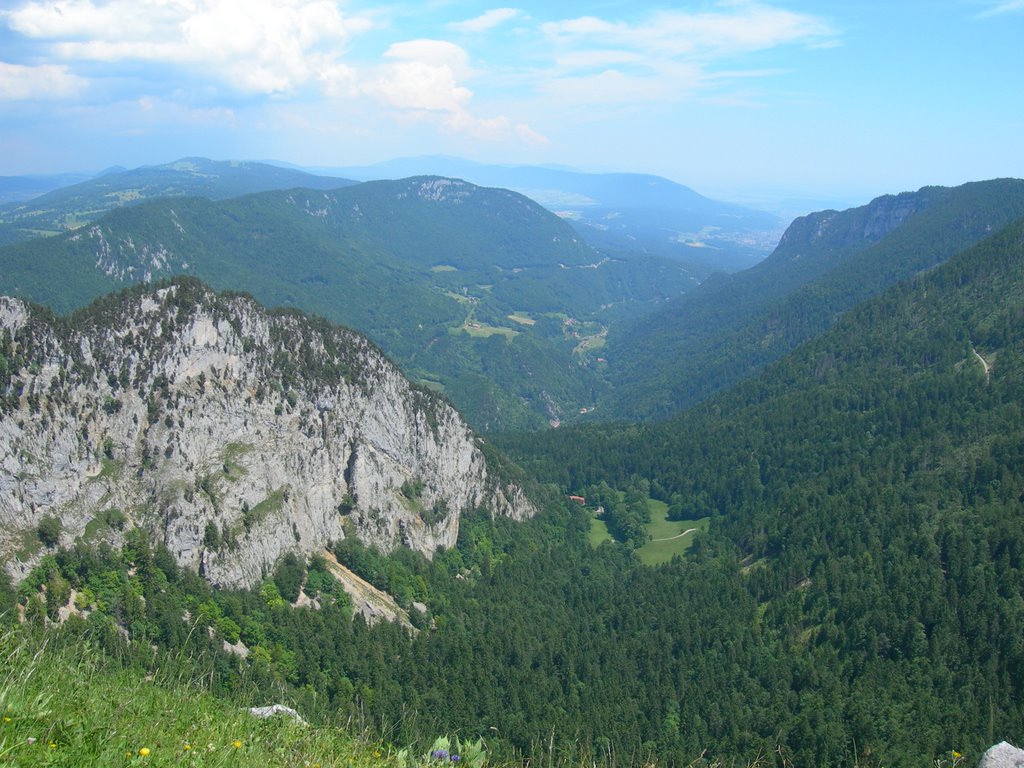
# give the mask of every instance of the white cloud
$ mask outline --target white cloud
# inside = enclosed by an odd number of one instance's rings
[[[1009,0],[978,14],[978,18],[987,18],[1015,12],[1024,12],[1024,0]]]
[[[554,47],[553,63],[538,86],[538,91],[557,99],[567,99],[573,103],[604,104],[673,101],[715,84],[720,89],[735,78],[778,74],[778,70],[751,72],[717,70],[721,62],[751,53],[789,45],[824,47],[837,45],[837,34],[827,23],[816,17],[746,0],[721,1],[715,10],[696,12],[680,10],[661,11],[633,21],[617,21],[587,16],[542,24],[541,30]]]
[[[112,63],[131,61],[186,65],[245,93],[280,93],[318,82],[336,90],[349,76],[339,58],[351,38],[371,26],[365,18],[343,16],[336,3],[329,0],[105,0],[36,0],[4,13],[9,27],[23,35],[50,43],[55,54],[67,61],[87,60]]]
[[[506,116],[478,117],[468,109],[474,92],[460,83],[476,74],[470,65],[468,53],[458,45],[442,40],[421,39],[392,44],[384,56],[395,61],[379,68],[374,76],[363,85],[364,92],[394,109],[400,110],[402,120],[431,123],[450,131],[484,141],[500,141],[515,139],[529,143],[544,143],[546,139],[526,124],[513,125]]]
[[[519,16],[521,12],[517,9],[511,8],[499,8],[490,10],[475,18],[460,22],[449,24],[451,28],[461,32],[478,33],[487,31]]]
[[[472,98],[472,91],[458,83],[458,79],[468,72],[468,54],[459,46],[441,40],[417,40],[393,44],[384,55],[396,61],[381,68],[377,76],[364,85],[364,90],[390,106],[405,109],[457,112]]]
[[[74,75],[65,66],[53,65],[27,66],[0,62],[0,101],[16,101],[50,99],[64,99],[77,96],[87,88],[86,81]]]
[[[556,42],[573,43],[585,39],[595,42],[638,50],[649,56],[726,55],[762,50],[793,43],[815,43],[836,37],[834,31],[824,22],[816,17],[750,2],[737,2],[723,6],[721,11],[694,13],[674,10],[660,12],[639,23],[613,22],[593,17],[585,17],[544,24],[541,29]]]

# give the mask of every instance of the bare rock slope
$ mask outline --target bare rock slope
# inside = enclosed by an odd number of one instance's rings
[[[180,279],[156,289],[140,289],[103,299],[66,321],[12,298],[0,297],[0,553],[13,576],[25,573],[45,551],[37,533],[41,526],[65,545],[77,539],[117,541],[135,526],[162,542],[182,565],[195,569],[217,585],[250,585],[261,579],[283,553],[319,553],[326,543],[352,535],[386,550],[403,543],[426,554],[455,544],[461,512],[476,508],[522,520],[536,511],[520,487],[490,474],[477,440],[456,411],[441,398],[413,386],[364,336],[297,313],[267,312],[249,297],[215,293],[192,279]]]

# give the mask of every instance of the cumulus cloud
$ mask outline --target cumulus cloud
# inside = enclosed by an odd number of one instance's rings
[[[506,116],[482,117],[474,115],[468,107],[474,93],[461,82],[474,75],[468,54],[461,46],[442,40],[420,39],[392,44],[384,55],[393,62],[381,66],[375,75],[364,84],[363,91],[392,108],[403,111],[404,119],[431,123],[478,140],[497,141],[515,138],[530,143],[543,143],[546,139],[526,124],[513,125]]]
[[[458,78],[468,71],[468,54],[459,46],[441,40],[415,40],[392,45],[385,54],[386,58],[395,59],[394,63],[382,67],[377,76],[364,86],[366,92],[378,98],[390,106],[405,109],[455,112],[461,110],[473,95],[469,89],[458,84]]]
[[[9,28],[28,37],[48,42],[56,55],[67,61],[83,60],[112,63],[130,61],[177,64],[192,67],[242,92],[271,94],[290,91],[317,81],[335,89],[351,77],[338,58],[352,36],[370,28],[366,18],[343,16],[336,3],[325,0],[105,0],[36,0],[4,13]]]
[[[471,33],[478,33],[487,31],[519,16],[521,12],[517,9],[511,8],[498,8],[490,10],[475,18],[460,22],[453,23],[449,26],[457,31]]]
[[[65,66],[53,65],[27,66],[0,62],[0,100],[9,101],[48,99],[61,99],[78,96],[87,86],[86,81],[74,75]]]

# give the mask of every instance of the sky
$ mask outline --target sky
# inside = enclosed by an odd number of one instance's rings
[[[280,161],[319,167],[362,165],[399,157],[444,153],[494,164],[559,164],[582,170],[655,173],[725,199],[770,194],[865,196],[1006,176],[1024,177],[1024,0],[731,0],[658,3],[647,0],[498,4],[436,0],[416,3],[319,0],[0,0],[0,175],[78,171],[169,162],[185,156]]]

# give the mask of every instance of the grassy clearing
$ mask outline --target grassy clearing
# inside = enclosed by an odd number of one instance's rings
[[[595,548],[605,541],[614,540],[606,524],[603,520],[593,517],[591,520],[591,525],[588,537],[589,543]]]
[[[536,324],[536,320],[525,313],[516,313],[506,316],[511,320],[517,323],[528,326],[532,326]]]
[[[0,764],[14,766],[178,766],[250,768],[269,766],[344,766],[348,768],[399,768],[393,752],[360,741],[344,730],[300,725],[288,718],[256,719],[246,711],[210,695],[195,680],[179,679],[160,671],[149,677],[116,669],[87,643],[55,640],[51,635],[45,641],[16,629],[0,634]]]
[[[469,296],[451,291],[446,291],[444,295],[462,304],[471,305],[476,303],[477,301],[476,297]]]
[[[521,332],[509,328],[499,327],[476,323],[466,323],[459,330],[478,338],[486,338],[495,335],[502,335],[511,340]]]
[[[696,533],[707,530],[710,518],[706,517],[698,520],[670,521],[666,517],[668,506],[663,501],[648,499],[647,504],[651,514],[651,522],[645,527],[651,539],[642,547],[637,550],[638,557],[645,565],[655,565],[670,561],[674,555],[684,555],[692,544]],[[614,540],[603,520],[592,518],[588,539],[591,545],[596,547],[605,541]],[[681,536],[690,529],[696,530]]]
[[[697,532],[707,530],[710,518],[706,517],[696,520],[670,521],[666,519],[667,505],[660,501],[649,499],[647,503],[651,511],[652,521],[646,528],[652,539],[637,551],[638,556],[645,565],[654,565],[670,561],[674,555],[684,555],[690,547]],[[683,535],[679,535],[692,529],[697,529]]]
[[[456,272],[459,270],[452,265],[440,264],[431,267],[429,271],[436,273],[452,272]]]

